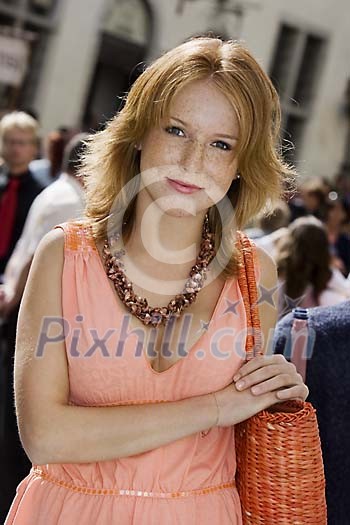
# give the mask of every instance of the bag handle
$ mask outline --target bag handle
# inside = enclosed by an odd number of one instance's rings
[[[246,360],[249,361],[255,357],[263,354],[262,347],[262,336],[260,319],[258,305],[258,291],[255,276],[254,259],[253,246],[250,240],[245,233],[238,231],[237,238],[239,246],[240,258],[240,266],[238,278],[246,314],[247,321],[246,356]]]

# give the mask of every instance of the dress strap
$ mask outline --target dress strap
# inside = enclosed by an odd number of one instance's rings
[[[64,231],[65,241],[65,251],[90,251],[92,250],[97,252],[97,248],[92,235],[91,228],[83,222],[72,222],[63,222],[53,227],[55,228],[60,228]]]

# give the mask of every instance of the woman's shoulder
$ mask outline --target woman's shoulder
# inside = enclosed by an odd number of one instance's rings
[[[262,275],[268,275],[272,274],[276,279],[277,272],[277,268],[276,263],[272,256],[263,248],[261,246],[255,245],[254,248],[256,254],[256,258],[260,267]]]
[[[241,232],[237,232],[238,240],[240,240],[243,247],[247,244],[252,248],[254,256],[258,263],[264,268],[271,269],[277,266],[272,256],[267,252],[267,250],[261,246],[259,242],[256,242],[256,239],[250,238],[245,232],[239,231]]]
[[[36,258],[49,258],[49,259],[61,256],[70,243],[78,244],[77,239],[79,239],[78,232],[83,230],[85,225],[84,221],[78,220],[73,220],[58,224],[55,226],[42,237],[35,252]]]
[[[62,247],[63,246],[65,251],[75,252],[79,251],[83,251],[86,249],[91,249],[95,250],[96,248],[91,228],[85,220],[79,219],[75,219],[58,224],[55,226],[48,232],[46,242],[56,244]]]
[[[32,266],[42,266],[44,267],[54,265],[52,266],[56,266],[63,258],[65,243],[65,233],[62,229],[58,228],[54,228],[45,234],[41,239],[35,251]]]
[[[31,292],[35,290],[45,294],[45,300],[49,300],[52,294],[57,293],[61,284],[62,275],[64,263],[64,245],[65,241],[64,232],[60,229],[53,229],[46,233],[41,239],[34,253],[34,254],[25,288]]]
[[[266,288],[270,289],[276,285],[277,279],[277,268],[276,263],[272,256],[262,247],[256,244],[253,240],[249,239],[250,243],[252,247],[255,261],[257,280],[260,284]]]

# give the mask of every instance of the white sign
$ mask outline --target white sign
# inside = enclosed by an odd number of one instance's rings
[[[24,77],[27,68],[29,51],[27,42],[21,39],[0,35],[0,83],[16,86],[20,85]]]

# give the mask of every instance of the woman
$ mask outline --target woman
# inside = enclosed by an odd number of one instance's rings
[[[347,276],[350,271],[350,236],[346,229],[349,228],[350,222],[350,208],[345,199],[339,198],[327,201],[326,221],[325,221],[328,234],[328,238],[333,258],[333,264],[341,271],[343,275]]]
[[[330,306],[346,300],[350,298],[350,283],[337,268],[332,267],[332,260],[326,230],[323,224],[317,219],[311,216],[297,219],[290,225],[284,237],[279,241],[276,259],[279,277],[284,283],[280,289],[279,316],[285,315],[293,304],[306,308],[318,306]]]
[[[6,524],[139,523],[202,523],[238,524],[243,523],[235,480],[234,425],[282,399],[306,398],[308,391],[294,367],[283,358],[269,355],[244,364],[245,312],[237,280],[239,254],[233,243],[233,233],[280,192],[281,174],[290,175],[275,149],[280,117],[278,96],[267,76],[247,50],[239,44],[205,37],[193,39],[164,54],[144,71],[131,88],[122,111],[100,132],[91,139],[82,170],[86,177],[87,201],[85,224],[67,223],[47,234],[37,251],[21,308],[16,355],[16,399],[20,433],[24,447],[34,467],[20,485]],[[265,253],[257,251],[256,275],[263,286],[272,290],[277,280],[274,264]],[[275,323],[276,311],[269,303],[260,305],[263,330],[266,336]],[[57,329],[49,331],[52,341],[46,349],[48,322],[64,317],[65,342]],[[32,359],[41,329],[37,350],[40,359]]]

